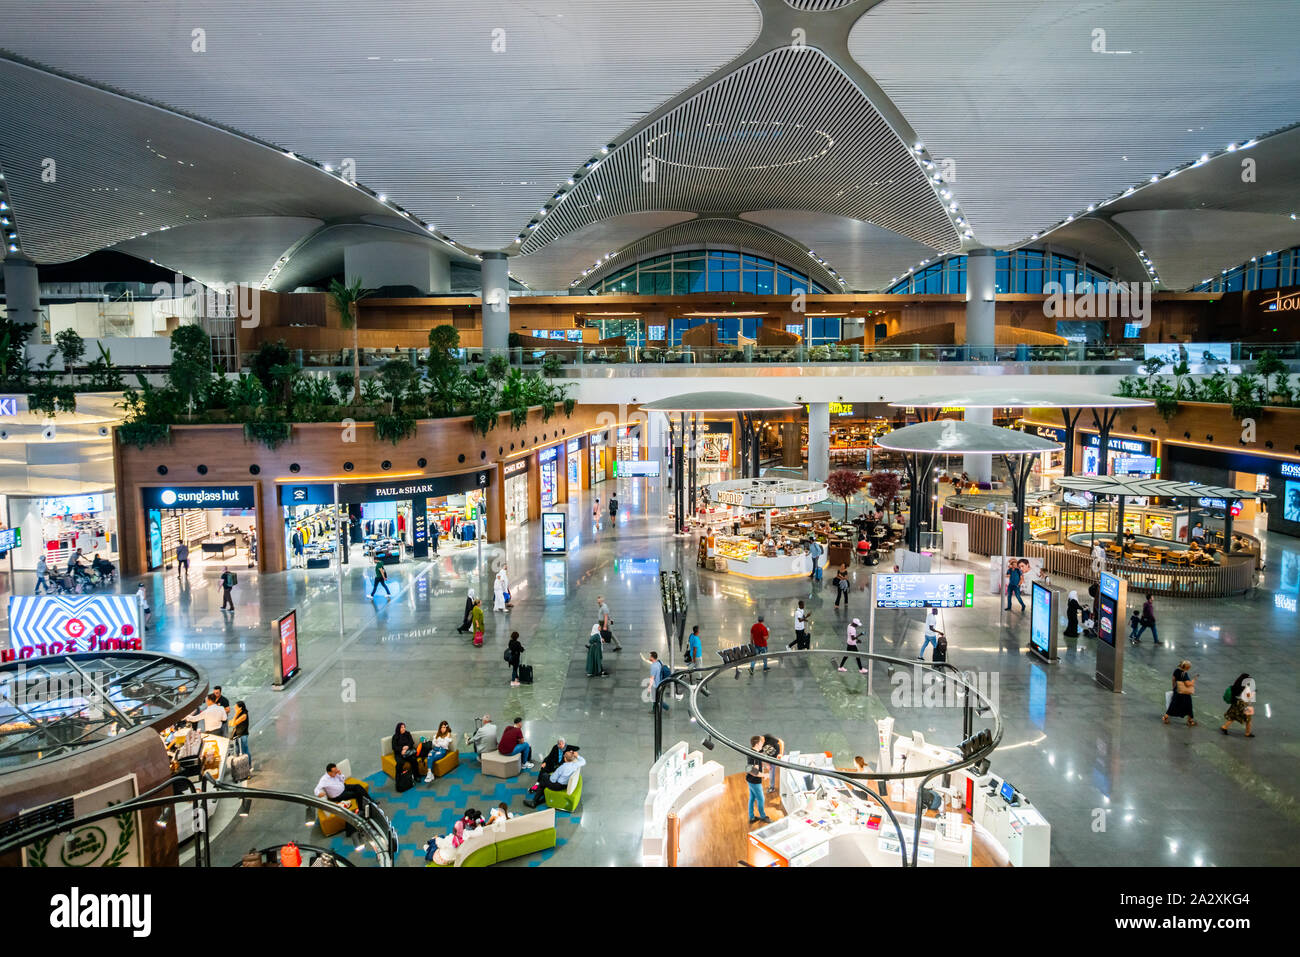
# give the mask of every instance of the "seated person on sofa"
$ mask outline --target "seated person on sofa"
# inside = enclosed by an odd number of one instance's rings
[[[503,821],[508,820],[514,816],[509,812],[508,805],[504,802],[500,802],[497,806],[491,810],[489,817],[487,821],[487,825],[495,824],[499,820]]]
[[[314,791],[317,796],[338,803],[345,803],[351,800],[357,800],[359,809],[363,811],[367,803],[375,803],[364,787],[358,784],[347,784],[343,773],[334,762],[327,763],[325,774],[319,780]],[[349,837],[353,831],[353,826],[348,823],[347,830]]]
[[[454,735],[448,722],[444,720],[440,723],[433,742],[432,749],[427,755],[428,765],[428,772],[424,781],[428,783],[434,780],[434,763],[441,760],[455,748]]]
[[[586,762],[578,753],[576,748],[564,751],[564,760],[554,773],[543,776],[546,780],[539,779],[539,783],[545,790],[567,790],[570,779],[579,772]]]
[[[427,755],[431,746],[426,742],[417,747],[410,732],[404,722],[398,722],[391,740],[392,752],[395,762],[394,780],[400,777],[404,765],[409,764],[413,778],[418,777],[419,759]]]
[[[498,744],[498,731],[489,714],[485,714],[482,719],[482,723],[478,730],[472,734],[466,734],[466,746],[473,746],[476,755],[496,748]]]
[[[522,769],[531,769],[536,765],[531,761],[532,753],[531,745],[525,741],[522,729],[522,717],[516,717],[511,726],[507,728],[501,736],[498,748],[500,754],[508,756],[517,754],[521,756]]]
[[[540,773],[553,773],[563,761],[563,755],[566,749],[566,740],[562,737],[557,739],[556,743],[548,752],[543,760]]]
[[[454,863],[454,853],[465,841],[483,834],[485,823],[478,809],[470,808],[455,824],[451,833],[444,837],[438,837],[433,840],[436,848],[433,859],[434,863],[445,866]]]

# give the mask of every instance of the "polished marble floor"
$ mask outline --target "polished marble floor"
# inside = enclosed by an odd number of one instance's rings
[[[775,646],[789,640],[794,602],[806,599],[815,617],[815,646],[838,649],[849,617],[867,618],[867,594],[854,589],[848,613],[834,609],[831,589],[812,593],[804,580],[761,583],[696,570],[694,542],[664,534],[661,496],[634,479],[617,485],[623,507],[616,526],[592,527],[588,495],[568,503],[571,543],[567,557],[541,557],[539,523],[524,525],[502,545],[444,549],[435,560],[390,565],[392,596],[369,599],[370,569],[357,563],[337,569],[241,575],[233,615],[219,611],[218,569],[192,575],[187,585],[161,572],[145,578],[155,615],[149,645],[191,659],[252,711],[255,786],[310,791],[327,761],[348,758],[360,778],[379,771],[378,745],[400,719],[419,729],[447,718],[459,734],[486,710],[501,722],[521,714],[529,741],[545,749],[561,734],[587,757],[583,802],[546,865],[637,865],[643,803],[653,745],[644,654],[666,648],[658,588],[659,570],[681,569],[706,651],[743,642],[757,613],[766,615]],[[948,612],[949,660],[995,683],[1006,734],[993,762],[1051,820],[1054,865],[1276,865],[1292,863],[1300,838],[1300,723],[1295,712],[1300,540],[1270,536],[1268,569],[1256,594],[1220,601],[1157,601],[1162,647],[1129,648],[1123,695],[1102,690],[1094,681],[1092,641],[1063,641],[1060,662],[1045,666],[1026,655],[1027,615],[1003,612],[996,595],[982,594],[973,609]],[[871,718],[893,713],[901,730],[920,729],[933,741],[956,744],[961,713],[890,700],[905,671],[877,670],[873,696],[855,669],[840,674],[828,656],[815,656],[755,674],[719,679],[705,715],[727,734],[776,733],[793,749],[830,749],[842,766],[858,753],[873,759]],[[322,842],[296,812],[259,811],[231,826],[213,845],[220,864],[245,850],[290,840]],[[478,650],[457,632],[467,586],[489,595],[491,576],[502,561],[508,562],[515,606],[510,613],[488,613],[487,642]],[[1242,671],[1257,676],[1260,696],[1254,739],[1219,734],[1222,689]],[[275,653],[270,622],[290,608],[297,608],[303,672],[283,693],[271,690]],[[1159,721],[1172,669],[1185,656],[1201,676],[1196,728]],[[585,649],[599,594],[607,596],[624,651],[605,654],[606,678],[585,677]],[[876,651],[911,659],[920,648],[920,621],[890,613],[877,619]],[[519,631],[537,680],[513,689],[501,654],[511,630]],[[435,782],[419,797],[422,818],[440,820],[460,795]],[[701,739],[681,701],[665,718],[665,742]],[[740,759],[720,748],[711,753],[730,773],[741,770]],[[415,844],[403,844],[402,864],[418,864]],[[985,581],[983,563],[969,566]]]

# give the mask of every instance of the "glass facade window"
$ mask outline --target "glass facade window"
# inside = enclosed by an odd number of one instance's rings
[[[995,285],[997,293],[1025,293],[1042,294],[1048,282],[1059,282],[1066,290],[1087,281],[1104,290],[1110,279],[1108,275],[1071,257],[1047,250],[1032,249],[997,252],[995,271]],[[911,273],[890,287],[887,292],[897,294],[964,294],[966,290],[966,257],[962,255],[951,256]]]
[[[644,295],[667,296],[706,292],[737,292],[786,295],[801,291],[820,294],[828,291],[810,280],[808,276],[785,265],[762,257],[721,250],[689,250],[648,258],[604,278],[594,288],[597,293],[624,293]]]
[[[1273,252],[1223,272],[1218,276],[1196,286],[1192,291],[1201,292],[1230,292],[1282,288],[1300,285],[1300,246],[1277,252]]]

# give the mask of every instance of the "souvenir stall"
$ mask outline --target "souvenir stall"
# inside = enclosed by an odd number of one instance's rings
[[[731,521],[731,534],[726,533],[725,522],[708,521],[701,539],[699,564],[716,571],[724,571],[744,577],[765,579],[809,576],[813,570],[807,546],[816,524],[829,519],[829,513],[812,511],[809,507],[824,500],[828,494],[825,483],[783,478],[751,478],[713,483],[706,487],[708,501],[715,503],[712,517],[724,508]]]

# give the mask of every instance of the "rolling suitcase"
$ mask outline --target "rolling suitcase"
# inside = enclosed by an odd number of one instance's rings
[[[533,666],[526,664],[521,664],[518,669],[518,679],[521,684],[529,684],[533,683]]]

